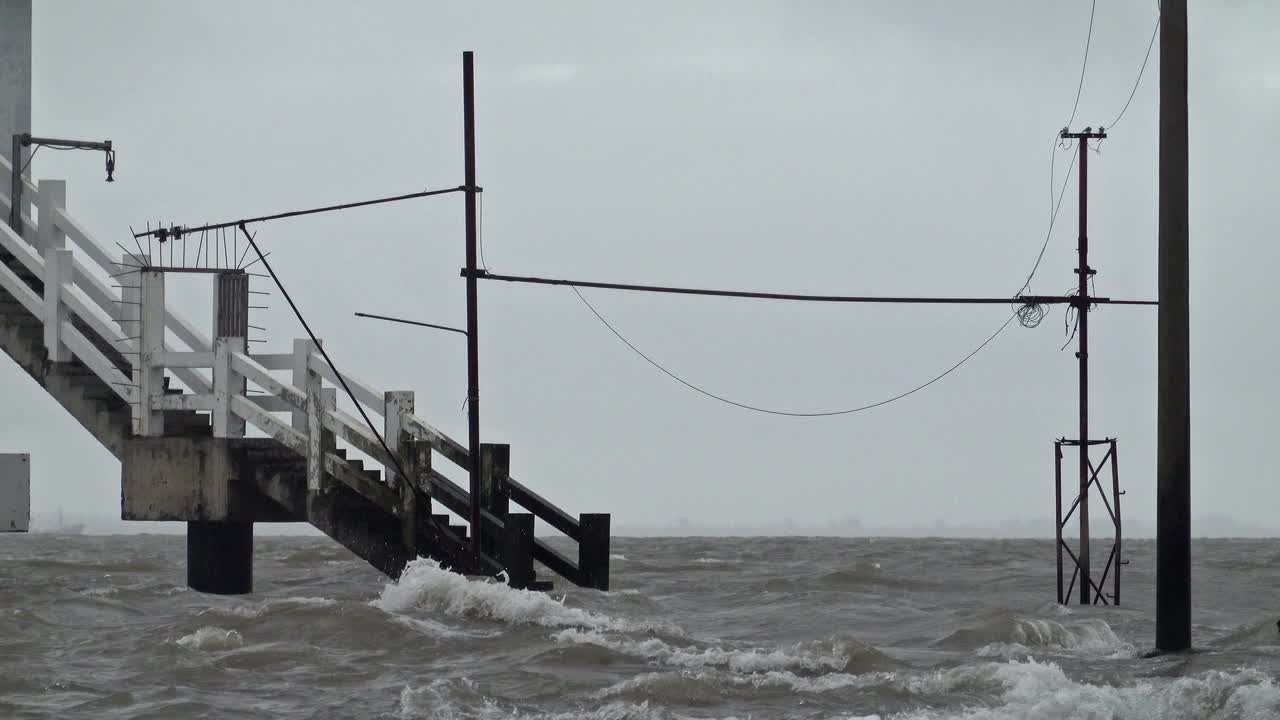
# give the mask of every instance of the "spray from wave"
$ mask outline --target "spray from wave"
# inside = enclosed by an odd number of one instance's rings
[[[419,558],[409,564],[399,580],[386,585],[378,599],[372,601],[372,605],[390,613],[400,613],[416,608],[434,609],[451,615],[473,619],[498,621],[514,625],[535,625],[549,627],[568,627],[621,632],[659,632],[667,635],[682,636],[684,631],[671,623],[626,620],[565,605],[563,597],[558,601],[543,593],[516,589],[495,581],[476,581],[441,568],[438,562]]]
[[[175,642],[178,646],[191,650],[213,651],[234,649],[243,646],[243,637],[239,632],[212,626],[204,626],[194,632],[181,637]]]

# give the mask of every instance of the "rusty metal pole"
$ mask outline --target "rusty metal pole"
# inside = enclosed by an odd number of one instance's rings
[[[1191,533],[1189,311],[1188,139],[1187,0],[1162,0],[1161,9],[1159,156],[1158,324],[1157,531],[1156,554],[1156,649],[1163,652],[1181,651],[1191,648]]]
[[[1079,165],[1079,184],[1078,289],[1077,300],[1079,384],[1079,526],[1080,530],[1079,551],[1079,563],[1081,575],[1080,600],[1082,605],[1090,604],[1091,586],[1090,559],[1089,506],[1088,500],[1090,479],[1089,469],[1088,384],[1088,335],[1089,285],[1090,270],[1088,266],[1087,202],[1088,139],[1087,135],[1078,139]]]
[[[481,519],[481,471],[477,291],[476,265],[477,255],[477,207],[473,51],[464,51],[463,56],[464,147],[465,161],[465,221],[467,277],[466,282],[466,300],[468,355],[468,443],[470,510],[470,540],[473,551],[478,555],[481,549],[482,524]]]

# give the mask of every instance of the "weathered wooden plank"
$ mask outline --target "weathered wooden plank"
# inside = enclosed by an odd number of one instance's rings
[[[292,354],[264,354],[254,353],[251,358],[266,370],[275,371],[290,370],[293,366],[293,358]]]
[[[370,456],[387,468],[395,468],[395,463],[372,433],[366,430],[365,426],[359,420],[340,410],[332,410],[325,413],[323,420],[324,427],[332,431],[339,438],[344,440],[360,451]]]
[[[43,317],[44,307],[43,299],[37,294],[6,265],[0,262],[0,285],[11,295],[18,299],[25,309],[37,318]],[[0,225],[7,231],[7,226]]]
[[[213,411],[216,405],[213,394],[203,395],[182,394],[184,395],[163,395],[152,400],[151,407],[157,410],[181,410],[204,411]]]
[[[182,368],[213,368],[215,360],[215,353],[211,351],[183,352],[178,352],[167,350],[153,353],[148,357],[153,364],[169,369]]]
[[[399,499],[397,494],[388,487],[355,470],[343,459],[332,453],[325,453],[324,462],[325,472],[362,495],[385,511],[394,515],[398,514]],[[230,405],[233,411],[248,422],[263,431],[289,449],[305,458],[307,453],[307,436],[295,430],[283,421],[264,411],[242,396],[232,396]]]
[[[384,394],[348,373],[342,373],[341,377],[345,380],[358,402],[379,415],[384,411]],[[340,388],[342,384],[338,377],[319,353],[312,353],[308,359],[308,366],[322,377]]]
[[[299,410],[305,411],[307,402],[306,395],[303,391],[289,384],[274,378],[267,369],[263,367],[252,358],[242,353],[232,354],[231,361],[232,370],[241,374],[269,394],[280,398],[286,403]]]
[[[433,449],[440,453],[447,459],[464,469],[469,468],[468,451],[464,446],[433,427],[420,417],[411,413],[404,418],[404,426],[410,433],[430,443]]]
[[[125,376],[78,330],[69,323],[64,323],[62,338],[74,356],[78,358],[118,395],[127,402],[134,403],[138,401],[138,393],[131,380]]]

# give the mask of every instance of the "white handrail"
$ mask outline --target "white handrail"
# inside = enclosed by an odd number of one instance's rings
[[[76,356],[121,398],[130,403],[137,402],[138,397],[137,388],[133,386],[131,379],[123,375],[94,345],[69,323],[64,323],[61,329],[63,341],[71,352]]]
[[[385,412],[384,402],[385,394],[373,388],[360,379],[343,371],[340,378],[345,379],[357,401],[380,416]],[[317,353],[312,353],[308,359],[308,368],[336,386],[341,387],[342,383],[322,356]]]
[[[14,273],[7,265],[0,263],[0,286],[13,296],[33,315],[37,317],[43,317],[44,309],[44,300]]]
[[[12,166],[8,160],[0,155],[0,171],[5,177],[6,182],[1,184],[5,193],[4,198],[7,199],[10,185],[7,181],[11,176]],[[24,192],[29,192],[34,195],[37,191],[37,187],[30,179],[30,173],[21,175],[21,180],[25,188]]]
[[[257,385],[269,394],[280,398],[289,404],[301,410],[306,409],[307,397],[303,391],[285,382],[278,380],[271,376],[268,370],[256,362],[252,357],[239,353],[233,353],[231,357],[231,365],[233,370],[242,375],[249,381]]]
[[[7,225],[0,223],[0,246],[16,257],[26,269],[38,277],[43,278],[43,258]]]

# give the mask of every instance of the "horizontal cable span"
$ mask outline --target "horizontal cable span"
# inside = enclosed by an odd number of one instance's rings
[[[150,236],[165,239],[191,233],[235,227],[242,225],[300,216],[348,209],[466,191],[466,187],[460,186],[451,188],[432,190],[370,200],[281,213],[193,227],[177,227],[161,228],[134,233],[135,238]]]
[[[544,278],[540,277],[503,275],[477,271],[475,275],[478,279],[522,283],[658,293],[777,300],[840,303],[952,304],[1070,304],[1080,302],[1079,296],[1055,296],[1025,295],[1016,297],[992,298],[968,297],[911,297],[855,296],[778,293],[660,286]],[[1089,304],[1136,305],[1158,305],[1157,301],[1143,300],[1117,300],[1099,297],[1087,297]],[[468,273],[464,268],[460,274],[465,278]]]
[[[442,325],[388,316],[358,312],[354,312],[355,317],[381,320],[396,323],[442,330],[457,333],[465,336],[468,334],[466,330]]]

